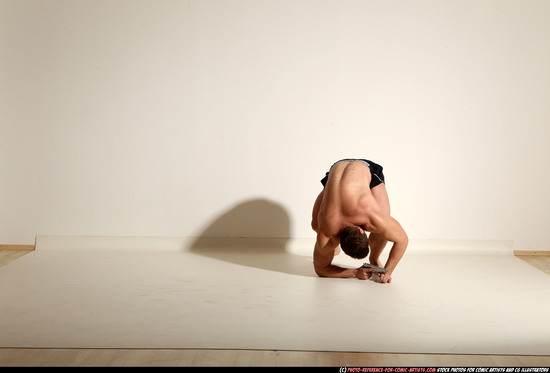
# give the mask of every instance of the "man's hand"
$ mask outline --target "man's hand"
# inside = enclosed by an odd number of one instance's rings
[[[371,268],[369,268],[361,267],[357,269],[356,274],[356,278],[360,279],[361,280],[365,280],[369,279],[376,270],[377,269]]]
[[[388,273],[378,273],[379,278],[381,283],[391,283],[391,275]]]

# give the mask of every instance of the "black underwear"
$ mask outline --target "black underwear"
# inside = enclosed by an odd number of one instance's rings
[[[369,160],[363,159],[343,159],[334,163],[331,168],[336,164],[340,162],[347,161],[355,161],[360,162],[368,166],[371,173],[371,181],[369,187],[371,189],[382,183],[385,183],[385,179],[383,173],[383,167]],[[330,170],[326,175],[321,181],[324,188],[328,180]]]

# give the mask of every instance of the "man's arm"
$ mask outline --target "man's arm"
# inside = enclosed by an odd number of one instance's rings
[[[312,215],[312,221],[311,226],[312,224],[312,229],[316,232],[318,232],[319,225],[318,222],[318,217],[320,209],[324,194],[324,189],[323,189],[318,196],[314,204]]]
[[[394,243],[389,254],[385,267],[388,271],[388,277],[389,277],[403,256],[408,246],[408,236],[400,224],[395,219],[389,216],[384,219],[385,221],[381,224],[382,228],[380,231],[384,238]]]
[[[315,271],[319,277],[346,278],[351,278],[368,279],[375,270],[371,268],[343,268],[332,264],[335,250],[339,243],[337,239],[333,238],[332,239],[318,232],[313,257]]]

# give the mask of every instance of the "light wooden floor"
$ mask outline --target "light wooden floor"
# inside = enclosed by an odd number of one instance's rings
[[[550,356],[469,355],[413,354],[350,353],[336,352],[278,351],[264,350],[202,350],[180,349],[21,349],[0,348],[0,367],[15,366],[143,366],[153,367],[160,366],[258,366],[276,367],[281,366],[359,366],[363,367],[374,366],[390,367],[407,366],[422,366],[426,367],[449,366],[461,367],[472,366],[508,367],[525,366],[550,367]],[[550,256],[535,255],[517,257],[533,266],[533,270],[540,270],[550,275]],[[0,247],[0,268],[9,263],[30,252],[30,249],[5,249]]]

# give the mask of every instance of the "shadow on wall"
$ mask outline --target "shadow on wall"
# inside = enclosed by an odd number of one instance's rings
[[[254,199],[239,204],[231,208],[216,219],[207,227],[191,245],[190,251],[199,255],[235,264],[294,275],[307,276],[315,276],[311,258],[295,255],[285,250],[290,236],[290,219],[288,213],[281,205],[265,199]]]

